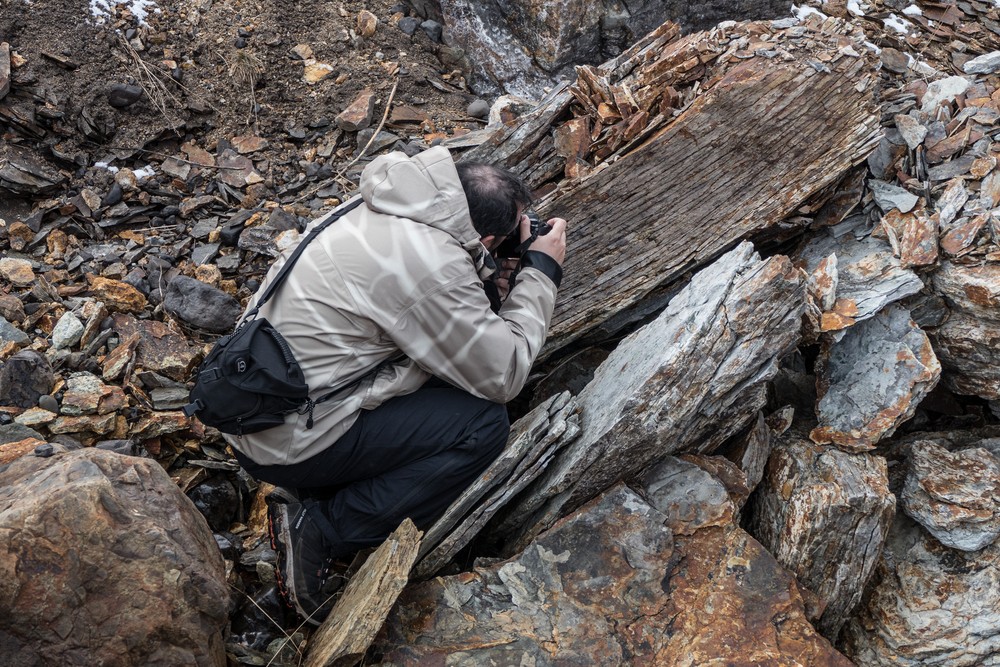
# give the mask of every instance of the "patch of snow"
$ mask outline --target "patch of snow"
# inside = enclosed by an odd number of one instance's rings
[[[152,165],[148,165],[133,172],[139,181],[141,181],[151,177],[155,175],[155,171]]]
[[[97,24],[103,23],[114,15],[114,8],[123,4],[135,17],[140,25],[146,25],[146,19],[150,11],[160,13],[160,9],[153,0],[89,0],[90,13]]]
[[[107,170],[113,174],[115,174],[119,171],[118,167],[111,165],[107,162],[99,161],[94,164],[95,167]]]
[[[910,5],[903,10],[903,14],[909,16],[922,16],[922,10],[916,5]]]
[[[803,21],[810,15],[817,15],[823,18],[827,18],[825,14],[812,7],[804,5],[800,7],[794,4],[793,4],[791,8],[792,13],[798,20]]]
[[[865,14],[858,0],[848,0],[847,7],[848,12],[855,16],[864,16]]]
[[[881,52],[881,48],[869,41],[865,41],[864,46],[871,50],[871,51],[877,55]]]
[[[899,17],[895,13],[891,13],[888,19],[883,19],[884,25],[888,28],[890,28],[902,34],[908,34],[913,24]]]

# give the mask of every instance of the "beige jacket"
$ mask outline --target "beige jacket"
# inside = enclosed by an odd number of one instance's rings
[[[365,203],[337,220],[310,243],[279,290],[260,311],[286,339],[302,368],[313,400],[347,385],[333,398],[315,406],[313,428],[306,428],[307,415],[290,414],[283,426],[243,436],[225,436],[232,446],[260,465],[289,464],[304,461],[333,444],[352,425],[361,410],[374,408],[391,398],[415,391],[433,374],[477,396],[502,403],[519,394],[545,338],[556,296],[556,284],[539,269],[525,268],[498,315],[492,312],[481,280],[492,273],[485,260],[486,251],[472,225],[464,192],[449,152],[439,146],[410,158],[399,152],[376,158],[363,172],[359,189]],[[290,250],[272,266],[264,285],[273,279]]]

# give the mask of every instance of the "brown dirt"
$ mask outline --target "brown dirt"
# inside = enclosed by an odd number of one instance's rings
[[[58,148],[84,166],[113,155],[121,159],[140,158],[140,147],[167,153],[187,139],[211,151],[219,140],[253,133],[268,139],[271,147],[261,155],[280,162],[314,158],[308,148],[336,139],[339,150],[330,160],[348,160],[355,148],[354,134],[339,136],[334,118],[367,86],[378,94],[372,126],[379,122],[395,79],[399,81],[393,105],[409,104],[426,115],[429,121],[385,128],[407,138],[479,128],[482,124],[466,116],[465,109],[474,96],[465,91],[464,78],[442,65],[437,55],[439,47],[419,27],[411,38],[395,25],[401,15],[389,0],[347,0],[343,2],[279,2],[271,0],[177,0],[159,3],[161,13],[150,13],[144,26],[121,4],[104,24],[96,24],[85,0],[5,0],[6,8],[0,10],[0,38],[27,62],[15,71],[16,97],[41,97],[73,124],[84,109],[102,125],[114,127],[103,141],[88,140],[72,125],[64,127]],[[291,50],[302,43],[310,46],[318,61],[332,65],[333,74],[312,86],[303,80],[303,63]],[[115,83],[140,83],[148,94],[125,110],[108,105],[107,90]],[[360,11],[372,11],[379,25],[370,39],[355,35]],[[65,69],[44,54],[63,56],[79,64],[74,70]],[[294,141],[287,132],[297,127],[305,131],[306,138]],[[174,64],[181,74],[179,83],[169,76]],[[142,42],[134,52],[125,36]],[[236,46],[242,33],[247,46]]]

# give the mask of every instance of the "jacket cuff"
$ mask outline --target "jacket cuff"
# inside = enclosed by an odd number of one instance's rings
[[[561,282],[562,274],[562,269],[558,262],[549,255],[543,252],[529,249],[522,254],[520,261],[522,268],[534,268],[540,271],[551,279],[558,289]]]

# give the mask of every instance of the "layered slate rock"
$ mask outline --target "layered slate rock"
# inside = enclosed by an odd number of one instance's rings
[[[997,542],[979,552],[969,553],[946,547],[903,513],[899,512],[887,539],[885,551],[877,569],[874,586],[857,616],[846,624],[842,638],[845,653],[860,667],[979,667],[996,665],[1000,646],[1000,546]]]
[[[221,554],[204,519],[157,462],[89,448],[42,458],[23,456],[0,473],[0,620],[0,633],[6,655],[33,655],[48,664],[71,665],[116,664],[225,666],[222,630],[226,624],[229,594]]]
[[[944,368],[943,381],[955,393],[980,396],[989,400],[1000,400],[1000,347],[996,344],[1000,339],[1000,264],[962,265],[943,261],[941,267],[933,274],[933,290],[945,298],[950,313],[948,319],[931,333],[936,351]]]
[[[927,335],[911,320],[909,310],[893,304],[873,317],[850,328],[838,337],[830,336],[825,340],[817,365],[818,404],[816,409],[819,424],[809,435],[815,442],[835,444],[849,451],[872,450],[878,441],[894,432],[898,426],[912,417],[918,404],[937,383],[942,370]]]
[[[836,257],[836,282],[834,307],[824,313],[822,329],[826,331],[839,330],[873,317],[889,304],[919,292],[924,286],[920,278],[911,270],[903,267],[900,261],[893,253],[889,243],[871,235],[865,216],[855,215],[814,235],[798,251],[794,260],[810,274],[815,273],[832,255]]]
[[[828,638],[835,640],[844,623],[858,604],[877,563],[895,511],[895,498],[888,487],[887,464],[882,457],[866,454],[850,454],[833,447],[815,444],[801,437],[789,435],[776,444],[769,459],[764,478],[753,501],[751,532],[782,564],[795,574],[801,584],[819,597],[823,611],[815,626]]]
[[[804,280],[783,255],[761,260],[750,243],[743,243],[697,274],[658,318],[624,340],[596,371],[594,378],[577,399],[581,412],[581,435],[563,450],[493,530],[500,535],[520,534],[514,542],[518,547],[559,518],[620,480],[632,478],[666,455],[677,452],[708,452],[750,424],[765,402],[766,384],[777,372],[778,361],[797,345],[804,302]]]
[[[515,558],[460,575],[438,578],[406,589],[375,647],[386,664],[428,664],[446,661],[465,664],[630,664],[701,665],[712,659],[731,665],[833,665],[846,667],[851,664],[814,631],[805,618],[802,600],[791,577],[760,545],[732,523],[735,509],[723,485],[692,463],[671,458],[667,468],[651,478],[653,501],[620,484],[552,527]]]
[[[946,546],[964,551],[974,552],[990,545],[1000,536],[1000,459],[987,449],[977,447],[952,452],[932,442],[923,441],[912,444],[907,461],[908,471],[902,494],[902,506],[906,513]]]

